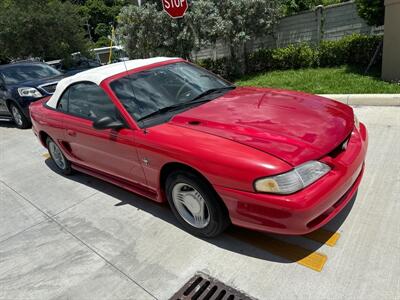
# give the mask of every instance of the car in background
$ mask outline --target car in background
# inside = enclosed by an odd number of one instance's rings
[[[182,59],[170,58],[151,58],[112,64],[80,73],[62,80],[53,95],[31,105],[30,110],[34,133],[48,150],[59,172],[67,175],[76,170],[92,175],[159,202],[168,201],[174,214],[185,229],[194,234],[204,237],[212,237],[221,233],[230,223],[256,230],[285,234],[304,235],[323,226],[340,212],[355,196],[363,175],[368,140],[366,127],[357,120],[350,106],[321,97],[300,92],[249,87],[237,87],[215,75]]]
[[[11,119],[14,121],[17,127],[22,129],[29,128],[31,124],[28,107],[31,103],[36,101],[43,97],[52,95],[56,88],[57,83],[66,76],[62,73],[54,68],[44,63],[38,62],[17,62],[0,66],[0,118]]]
[[[115,46],[109,47],[109,46],[97,48],[92,49],[92,50],[96,57],[98,61],[102,64],[106,64],[118,62],[121,62],[129,60],[128,56],[124,49],[124,47],[116,45],[118,46]],[[111,62],[110,59],[110,51],[111,53]]]
[[[83,56],[79,54],[74,54],[76,55],[72,55],[72,57],[71,61],[67,62],[63,59],[48,61],[46,61],[47,64],[54,68],[58,70],[67,76],[71,76],[78,73],[83,71],[101,66],[100,62],[94,59],[90,59]]]

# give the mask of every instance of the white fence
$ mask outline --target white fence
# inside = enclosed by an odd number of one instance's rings
[[[345,3],[337,4],[324,7],[320,6],[314,10],[283,18],[276,25],[271,35],[249,42],[247,46],[249,51],[253,51],[260,48],[269,48],[282,47],[292,44],[307,42],[305,43],[317,44],[322,40],[336,40],[354,33],[358,33],[370,35],[383,33],[383,27],[378,28],[369,26],[358,15],[355,2],[347,2]],[[215,48],[202,49],[193,55],[198,59],[223,57],[228,55],[229,51],[228,47],[220,41]]]

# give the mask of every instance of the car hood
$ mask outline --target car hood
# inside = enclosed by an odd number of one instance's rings
[[[256,88],[237,88],[222,96],[207,103],[179,114],[172,118],[170,123],[226,138],[244,144],[275,156],[294,166],[298,165],[307,161],[320,158],[333,150],[343,142],[350,134],[354,126],[354,115],[351,107],[340,103],[317,96],[298,92]],[[215,149],[215,151],[222,151],[225,149]]]
[[[20,82],[16,84],[10,85],[11,88],[26,87],[38,87],[38,86],[50,83],[57,82],[66,77],[68,77],[67,75],[62,74],[57,76],[40,79],[35,80],[31,80]]]

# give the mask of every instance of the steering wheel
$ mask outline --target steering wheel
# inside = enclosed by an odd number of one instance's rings
[[[180,98],[182,95],[185,89],[186,87],[187,89],[187,91],[190,92],[191,95],[192,91],[190,88],[188,83],[187,82],[183,82],[185,83],[181,86],[176,94],[176,99],[180,99]]]

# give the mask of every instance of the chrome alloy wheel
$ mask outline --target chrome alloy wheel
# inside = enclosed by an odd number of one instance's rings
[[[63,170],[66,168],[66,164],[65,159],[61,151],[57,145],[52,141],[49,144],[49,149],[51,156],[58,167]]]
[[[206,202],[202,196],[195,188],[188,184],[184,183],[178,183],[173,187],[172,194],[172,199],[176,209],[181,217],[188,223],[194,227],[201,229],[207,227],[210,221],[210,217],[209,210],[207,206]]]
[[[17,125],[22,126],[23,124],[22,116],[20,112],[16,106],[12,105],[11,109],[14,120],[17,124]]]

